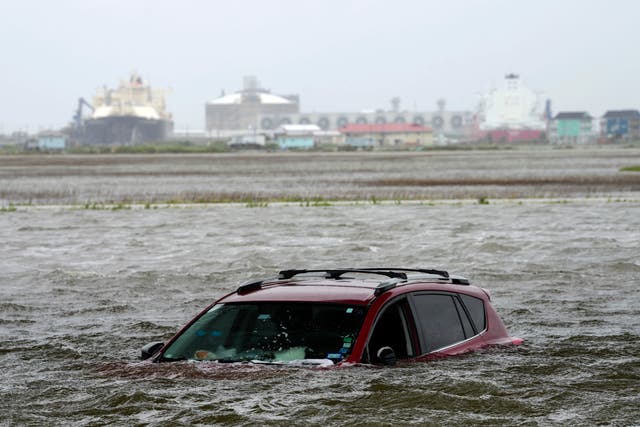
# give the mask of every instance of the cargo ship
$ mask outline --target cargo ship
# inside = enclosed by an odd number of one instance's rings
[[[78,108],[74,117],[74,139],[81,144],[104,145],[129,145],[163,141],[173,132],[173,123],[171,115],[166,112],[165,91],[151,88],[137,73],[132,73],[128,81],[122,80],[118,88],[112,89],[105,87],[98,90],[90,104],[81,97],[78,102]],[[91,110],[90,116],[84,118],[82,110],[84,106]]]
[[[544,140],[546,127],[545,116],[539,109],[539,93],[527,88],[522,82],[519,75],[511,73],[506,75],[502,87],[492,89],[483,96],[477,111],[477,127],[474,132],[474,139],[479,140],[487,140],[495,142],[540,142]]]

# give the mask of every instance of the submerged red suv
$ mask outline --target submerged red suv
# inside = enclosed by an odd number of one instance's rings
[[[351,363],[394,365],[397,360],[418,361],[440,356],[459,354],[490,345],[520,344],[523,340],[510,337],[503,323],[492,306],[487,291],[470,284],[468,280],[441,270],[397,268],[349,268],[321,270],[283,270],[277,277],[248,282],[208,306],[166,343],[150,343],[142,349],[142,358],[160,362],[190,360],[326,366]]]

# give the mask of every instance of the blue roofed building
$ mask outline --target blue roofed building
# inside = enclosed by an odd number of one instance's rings
[[[608,110],[602,118],[601,125],[601,131],[602,137],[612,140],[640,140],[640,112],[637,110]]]
[[[275,139],[280,148],[285,150],[290,149],[312,149],[315,145],[316,134],[322,130],[316,125],[305,124],[303,125],[283,125],[278,128],[275,133]]]
[[[52,132],[42,132],[37,137],[37,150],[42,151],[60,151],[65,149],[66,147],[67,140],[66,136],[60,133]]]

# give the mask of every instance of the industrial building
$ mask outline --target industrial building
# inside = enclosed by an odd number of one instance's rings
[[[228,95],[224,94],[206,104],[206,129],[209,134],[215,136],[231,135],[243,132],[254,131],[271,134],[279,127],[285,125],[315,125],[324,131],[335,131],[351,124],[412,124],[430,126],[436,133],[457,136],[466,135],[473,124],[473,114],[469,111],[446,111],[444,100],[439,100],[436,111],[409,111],[400,109],[400,99],[396,97],[391,100],[391,110],[316,112],[300,112],[300,100],[298,95],[276,95],[261,87],[255,76],[244,77],[244,85],[242,90]]]
[[[260,129],[266,131],[272,130],[282,124],[314,124],[325,130],[338,130],[352,124],[361,125],[405,124],[428,125],[436,132],[454,136],[462,136],[468,133],[470,127],[473,123],[473,113],[466,111],[451,111],[439,110],[430,112],[424,111],[419,112],[399,111],[379,111],[353,112],[335,112],[262,115],[260,119]]]
[[[218,98],[206,103],[205,110],[205,121],[207,131],[212,135],[229,135],[237,131],[245,132],[251,130],[262,129],[261,122],[263,115],[279,115],[297,114],[299,110],[299,95],[276,95],[265,89],[261,88],[259,82],[255,76],[244,76],[243,90],[227,95],[223,94]],[[270,130],[275,128],[277,126],[271,126]]]

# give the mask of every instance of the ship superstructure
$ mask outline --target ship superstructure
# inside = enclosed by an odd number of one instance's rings
[[[523,85],[518,75],[512,73],[505,76],[502,87],[492,89],[483,95],[477,109],[473,136],[474,140],[485,140],[495,142],[541,142],[545,140],[546,123],[545,116],[539,109],[539,94]],[[550,116],[550,104],[548,104],[546,114]]]
[[[98,90],[94,97],[90,106],[92,113],[88,118],[83,119],[81,109],[82,105],[88,105],[81,97],[78,111],[75,116],[78,138],[81,143],[89,144],[114,145],[125,145],[161,141],[167,138],[173,127],[172,117],[166,110],[165,91],[160,89],[153,89],[136,73],[131,73],[129,80],[121,80],[119,85],[115,90],[105,87]]]
[[[484,95],[479,106],[478,116],[480,120],[480,130],[493,130],[497,129],[510,130],[528,129],[541,130],[545,128],[545,124],[542,118],[542,114],[539,108],[539,97],[537,93],[524,86],[519,76],[515,74],[506,74],[502,87],[493,89]]]

